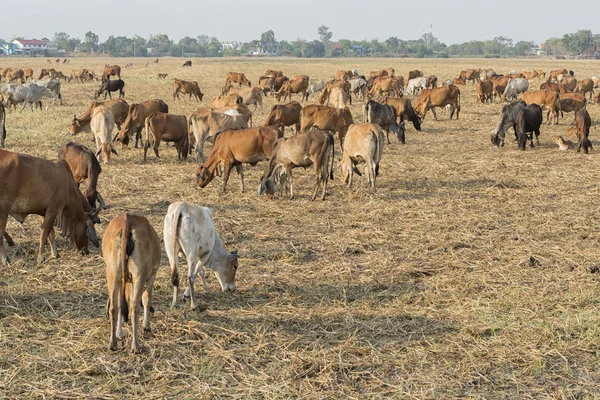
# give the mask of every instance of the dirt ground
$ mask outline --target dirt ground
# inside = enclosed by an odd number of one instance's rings
[[[521,152],[508,133],[505,148],[494,148],[489,141],[502,104],[477,104],[472,85],[461,86],[461,114],[457,121],[438,111],[438,122],[428,113],[421,134],[407,123],[407,145],[401,145],[395,137],[385,148],[376,190],[368,190],[364,177],[356,179],[352,189],[342,185],[338,169],[325,201],[310,201],[314,171],[295,169],[296,199],[258,197],[257,185],[267,163],[245,168],[246,191],[241,194],[237,175],[232,174],[226,194],[221,194],[219,177],[203,190],[195,184],[196,161],[177,162],[175,148],[161,144],[161,161],[149,151],[148,162],[142,164],[143,150],[116,148],[119,153],[100,175],[99,188],[109,206],[96,229],[101,237],[110,219],[125,212],[146,216],[162,238],[163,220],[170,202],[187,201],[211,207],[217,231],[228,250],[239,250],[241,257],[235,293],[222,293],[214,275],[209,275],[210,292],[200,296],[201,313],[191,312],[187,302],[170,309],[170,271],[165,253],[155,284],[151,333],[141,337],[142,355],[129,354],[130,326],[116,353],[108,350],[109,324],[104,315],[106,291],[105,269],[100,250],[92,247],[90,256],[80,256],[66,239],[57,240],[61,257],[36,266],[40,218],[31,215],[22,226],[11,219],[7,227],[18,245],[7,249],[12,266],[0,270],[0,398],[373,398],[590,399],[600,397],[599,258],[598,172],[600,163],[597,127],[589,134],[595,148],[589,155],[558,151],[551,138],[566,132],[574,117],[567,113],[558,125],[542,125],[541,146]],[[315,79],[331,79],[337,69],[357,69],[362,73],[391,66],[402,76],[415,67],[442,80],[474,66],[498,71],[571,68],[580,80],[600,73],[597,61],[548,60],[284,59],[193,59],[193,68],[182,68],[182,59],[168,58],[144,68],[145,59],[82,58],[51,66],[65,73],[84,66],[100,73],[105,63],[121,64],[127,103],[156,98],[166,100],[172,113],[188,115],[220,92],[227,71],[245,72],[254,85],[266,69],[282,70],[287,77],[305,73]],[[40,111],[7,114],[7,149],[53,159],[62,143],[72,140],[94,147],[91,134],[70,135],[67,129],[72,117],[86,110],[99,83],[63,84],[64,105]],[[196,80],[205,94],[204,101],[171,99],[172,78]],[[46,59],[0,59],[0,67],[48,68]],[[275,100],[267,96],[263,110],[255,112],[254,125],[262,124]],[[351,108],[355,121],[362,122],[362,104],[357,100]],[[600,120],[600,107],[590,104],[587,108],[594,122]],[[157,73],[169,73],[167,80],[157,80]],[[341,153],[336,143],[336,166]]]

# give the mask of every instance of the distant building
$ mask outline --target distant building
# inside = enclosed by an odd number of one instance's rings
[[[238,47],[237,42],[232,41],[229,41],[225,42],[221,42],[222,47],[222,51],[228,50],[229,49],[234,50]]]
[[[545,51],[543,50],[542,46],[535,46],[530,49],[530,51],[532,55],[541,56],[546,55]]]
[[[22,53],[27,54],[31,52],[43,52],[48,49],[48,45],[45,41],[36,39],[28,40],[22,39],[24,40],[13,40],[12,42],[16,47],[16,53]]]
[[[6,42],[0,42],[0,55],[9,55],[16,54],[17,50],[17,46],[12,43]]]
[[[331,46],[333,55],[341,55],[343,52],[343,47],[341,43],[332,43]]]

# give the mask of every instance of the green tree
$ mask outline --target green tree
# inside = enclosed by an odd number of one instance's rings
[[[333,35],[333,33],[328,29],[330,28],[324,25],[322,25],[318,27],[318,35],[325,50],[325,55],[329,56],[328,57],[332,56],[333,51],[331,45],[331,39]]]
[[[591,30],[580,30],[575,33],[565,34],[563,37],[562,42],[566,49],[572,53],[576,54],[580,54],[584,53],[593,37]]]
[[[267,45],[276,43],[275,35],[273,31],[272,30],[268,30],[268,31],[262,33],[260,41],[262,46],[266,46]]]
[[[82,50],[86,52],[89,52],[93,53],[97,51],[98,49],[99,37],[94,33],[90,31],[89,31],[84,35],[84,40],[82,44]]]
[[[302,54],[303,57],[312,58],[319,58],[325,56],[325,47],[323,43],[316,40],[310,42],[306,42],[303,49]]]
[[[159,34],[157,35],[150,35],[148,41],[148,45],[152,50],[153,54],[158,55],[165,55],[169,54],[169,50],[173,44],[173,41],[169,39],[168,35],[164,34]],[[179,53],[181,50],[179,48]]]
[[[515,55],[520,56],[524,56],[531,55],[531,50],[534,46],[534,43],[530,41],[520,41],[516,43],[514,47],[514,51]]]
[[[63,48],[61,49],[69,50],[69,41],[70,37],[67,33],[63,32],[58,32],[56,33],[55,33],[53,41],[55,42],[59,49]]]

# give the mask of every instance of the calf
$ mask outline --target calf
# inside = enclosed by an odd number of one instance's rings
[[[159,80],[161,79],[165,80],[168,75],[168,73],[158,73],[157,76]]]
[[[504,147],[504,140],[506,132],[510,127],[513,127],[515,135],[515,140],[518,140],[516,122],[516,118],[520,111],[526,107],[526,103],[522,100],[517,100],[504,105],[501,112],[500,117],[496,126],[495,133],[491,137],[491,142],[498,147]]]
[[[196,144],[195,149],[197,162],[204,160],[203,148],[206,140],[213,142],[216,135],[223,131],[231,129],[248,128],[247,120],[240,114],[234,116],[218,112],[215,112],[210,109],[201,109],[190,115],[189,120],[189,125],[195,139]]]
[[[111,324],[111,332],[109,346],[111,350],[117,350],[117,340],[124,337],[122,327],[123,319],[126,323],[130,317],[132,321],[132,334],[131,353],[140,353],[139,334],[139,304],[143,302],[144,314],[142,326],[145,331],[150,332],[150,314],[153,283],[161,261],[161,245],[158,235],[147,219],[141,216],[124,214],[111,220],[104,234],[102,245],[102,255],[106,265],[106,274],[108,291],[107,314]]]
[[[488,101],[493,102],[493,83],[488,80],[483,81],[476,82],[475,88],[478,100],[483,104]]]
[[[311,201],[315,200],[320,185],[322,184],[322,200],[325,200],[328,178],[333,179],[334,145],[334,138],[328,131],[312,130],[291,137],[278,139],[273,145],[271,157],[265,174],[261,179],[259,187],[259,196],[266,192],[270,195],[274,195],[274,178],[279,177],[280,169],[284,169],[290,191],[290,199],[294,198],[292,169],[299,167],[305,168],[314,164],[315,174],[315,185]],[[332,164],[328,172],[330,160]]]
[[[186,61],[185,61],[183,65],[183,67],[192,67],[192,61],[190,60]]]
[[[90,126],[95,138],[96,145],[97,147],[96,156],[100,155],[103,162],[107,164],[109,163],[111,153],[118,155],[112,145],[112,133],[115,125],[113,113],[110,109],[103,105],[100,105],[92,110]]]
[[[164,242],[171,269],[171,280],[173,287],[172,307],[176,307],[179,285],[178,260],[180,252],[185,255],[188,265],[188,283],[190,301],[192,310],[198,310],[195,295],[194,284],[196,276],[200,274],[204,290],[208,292],[208,286],[205,277],[205,269],[210,269],[214,271],[223,291],[235,291],[235,278],[238,267],[238,252],[228,253],[215,229],[210,209],[206,207],[184,202],[178,202],[170,204],[164,222]]]
[[[126,119],[121,130],[116,137],[116,140],[121,142],[125,148],[127,147],[131,136],[135,133],[135,148],[138,148],[138,142],[142,142],[142,137],[141,132],[145,125],[145,119],[153,113],[158,112],[168,113],[169,107],[165,102],[159,99],[155,99],[129,105]]]
[[[180,99],[179,94],[180,93],[189,95],[190,101],[193,95],[197,101],[202,101],[204,95],[201,91],[196,81],[188,81],[177,79],[175,79],[173,83],[173,101],[175,98]]]
[[[146,142],[144,146],[144,162],[146,162],[147,152],[152,142],[155,156],[160,159],[158,150],[161,141],[170,142],[175,142],[178,155],[178,160],[182,159],[187,160],[189,141],[188,122],[185,116],[181,115],[176,115],[159,112],[155,113],[147,117],[145,121],[146,138]]]
[[[395,108],[387,104],[381,104],[373,100],[369,100],[366,104],[364,110],[364,122],[376,124],[386,131],[388,144],[390,144],[389,135],[390,132],[395,133],[401,143],[405,145],[405,125],[404,121],[397,122],[397,116]]]
[[[120,79],[116,80],[104,80],[96,93],[94,98],[97,99],[103,92],[105,101],[107,94],[112,100],[111,92],[119,91],[119,98],[123,98],[125,94],[123,90],[125,85],[124,81]]]
[[[517,135],[518,135],[519,149],[524,151],[528,138],[530,141],[530,147],[534,148],[533,141],[533,133],[535,133],[537,145],[539,146],[540,127],[542,123],[542,111],[540,106],[536,104],[530,104],[519,112],[516,118],[515,123]]]
[[[559,150],[565,151],[568,150],[575,149],[575,144],[568,140],[566,140],[561,136],[556,136],[553,140],[553,142],[559,146]]]
[[[269,126],[273,126],[285,133],[285,127],[294,125],[297,134],[300,130],[300,114],[302,107],[296,100],[283,105],[277,104],[273,106],[270,113],[265,122],[265,125]]]
[[[361,175],[356,165],[361,162],[365,162],[368,183],[371,188],[375,189],[375,180],[379,173],[379,166],[382,156],[384,142],[383,133],[378,124],[366,123],[365,124],[351,125],[346,136],[341,164],[341,168],[342,182],[351,186],[354,172]]]
[[[215,138],[215,142],[211,151],[207,159],[199,168],[196,175],[197,184],[202,188],[206,187],[214,178],[218,174],[224,171],[222,192],[225,192],[226,187],[230,174],[232,168],[235,167],[240,176],[242,192],[244,191],[244,185],[242,163],[249,163],[254,166],[259,162],[271,157],[271,152],[273,147],[273,143],[279,138],[283,136],[281,132],[273,127],[264,126],[257,128],[252,128],[236,130],[229,130],[222,132]]]
[[[102,170],[100,164],[92,151],[84,145],[68,142],[59,149],[58,158],[67,162],[73,175],[73,179],[79,188],[82,181],[88,180],[88,187],[83,191],[83,195],[89,203],[91,207],[95,208],[97,199],[103,208],[104,202],[101,195],[97,190],[97,186],[99,175]]]
[[[575,118],[575,125],[577,130],[577,134],[578,142],[577,152],[581,152],[580,151],[583,146],[584,153],[588,155],[588,148],[592,150],[592,144],[589,138],[589,132],[591,125],[591,119],[585,107],[581,107],[576,113]]]

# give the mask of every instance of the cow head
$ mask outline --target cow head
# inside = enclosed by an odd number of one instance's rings
[[[519,147],[520,150],[524,151],[527,143],[527,140],[530,139],[531,141],[531,147],[533,147],[533,141],[531,136],[526,132],[523,132],[518,135]]]
[[[72,121],[69,129],[71,134],[74,135],[80,133],[82,130],[81,124],[80,123],[75,114],[74,117]]]
[[[394,128],[394,132],[398,138],[401,143],[403,144],[407,143],[405,141],[405,122],[401,120],[400,124],[396,124],[398,125],[392,128]]]
[[[217,266],[213,269],[215,272],[218,280],[222,287],[222,291],[227,292],[233,292],[236,290],[235,285],[235,279],[237,271],[239,265],[238,262],[239,256],[236,251],[231,252],[233,253],[228,253],[219,261]]]
[[[130,140],[129,135],[127,129],[123,128],[117,134],[113,139],[113,141],[122,143],[122,147],[124,148],[128,147],[128,145]]]
[[[503,147],[504,143],[504,139],[499,137],[498,133],[491,135],[491,143],[498,147]]]
[[[99,247],[99,243],[94,224],[101,222],[97,215],[104,206],[104,203],[99,196],[100,205],[96,208],[92,208],[82,194],[78,190],[84,212],[79,218],[67,221],[65,216],[57,218],[57,224],[64,236],[69,236],[73,241],[78,251],[85,255],[89,254],[88,245],[90,241],[94,246]]]
[[[211,172],[203,163],[198,169],[198,170],[196,174],[196,180],[198,185],[202,188],[206,187],[214,178],[214,172]]]

